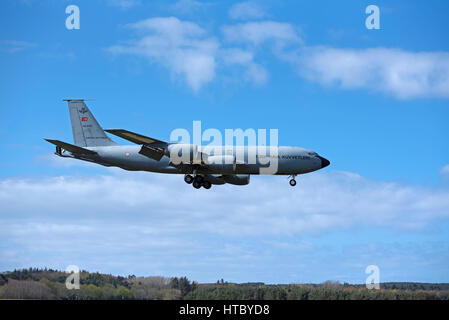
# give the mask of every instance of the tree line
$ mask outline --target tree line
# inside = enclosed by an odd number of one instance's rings
[[[0,273],[0,299],[143,299],[187,300],[204,299],[208,300],[219,299],[230,299],[241,300],[245,299],[270,300],[362,300],[366,299],[375,300],[422,300],[426,299],[441,300],[449,300],[449,284],[393,282],[381,284],[381,290],[367,290],[364,285],[355,285],[330,281],[319,284],[294,284],[268,285],[261,282],[236,284],[226,282],[222,279],[212,284],[199,284],[184,277],[138,277],[131,275],[126,277],[97,273],[90,273],[84,270],[80,272],[80,290],[68,290],[65,285],[68,274],[59,270],[30,268]]]

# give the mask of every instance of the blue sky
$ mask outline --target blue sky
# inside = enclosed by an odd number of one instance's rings
[[[449,43],[446,30],[447,1],[414,2],[408,1],[321,1],[169,1],[108,0],[86,1],[6,1],[0,4],[0,94],[3,119],[0,154],[0,270],[36,266],[64,269],[73,263],[83,269],[118,274],[185,276],[198,281],[261,281],[272,283],[317,282],[329,280],[364,283],[366,265],[379,265],[382,281],[412,281],[449,282],[449,257]],[[327,169],[298,178],[297,188],[291,188],[284,177],[253,177],[249,187],[226,186],[196,191],[178,177],[144,173],[130,173],[53,157],[53,149],[42,137],[72,141],[68,112],[62,98],[96,98],[88,105],[104,128],[124,128],[167,141],[173,128],[191,129],[193,120],[201,120],[203,129],[250,128],[279,129],[279,144],[311,148],[332,161]],[[380,30],[367,30],[365,8],[372,3],[380,7]],[[75,3],[80,9],[80,30],[67,30],[65,7]]]

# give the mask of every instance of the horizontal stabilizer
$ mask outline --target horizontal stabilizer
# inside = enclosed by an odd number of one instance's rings
[[[104,130],[107,132],[127,140],[137,144],[145,145],[146,144],[159,144],[166,145],[167,143],[162,141],[145,136],[136,133],[121,129],[107,129],[109,130]]]
[[[85,154],[83,155],[92,154],[96,154],[96,152],[77,146],[64,142],[58,140],[44,139],[47,141],[63,149],[75,154]]]

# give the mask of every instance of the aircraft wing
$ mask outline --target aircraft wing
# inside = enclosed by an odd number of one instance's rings
[[[44,139],[47,141],[59,147],[72,153],[78,154],[82,154],[87,155],[96,154],[96,152],[91,150],[90,150],[77,146],[64,142],[58,140]]]
[[[147,157],[158,161],[162,158],[164,154],[165,148],[169,143],[163,141],[152,138],[132,132],[127,130],[121,129],[108,129],[104,131],[112,134],[132,142],[136,144],[143,145],[139,153]]]
[[[127,130],[121,129],[106,129],[108,130],[103,130],[105,131],[112,134],[137,144],[145,145],[152,144],[158,144],[167,145],[167,143],[159,140],[142,135]]]
[[[159,140],[126,130],[122,129],[107,129],[103,131],[105,131],[112,134],[132,142],[136,144],[143,145],[139,153],[152,159],[159,161],[163,156],[169,143]],[[202,152],[198,152],[196,161],[203,166],[207,160],[208,155]]]

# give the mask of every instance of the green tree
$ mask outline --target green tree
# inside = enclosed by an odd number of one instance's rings
[[[133,296],[130,290],[123,286],[118,286],[116,290],[115,294],[117,298],[123,300],[132,299],[133,297]]]

